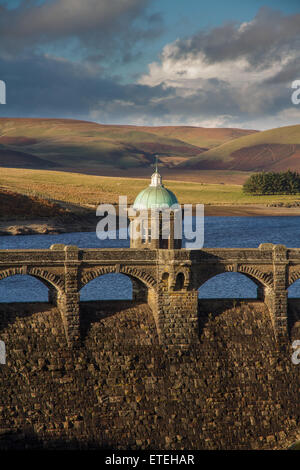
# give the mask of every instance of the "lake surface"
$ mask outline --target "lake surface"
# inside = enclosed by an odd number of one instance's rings
[[[288,247],[300,247],[300,217],[206,217],[204,228],[204,247],[258,247],[260,243],[279,243],[284,244]],[[82,248],[90,248],[129,247],[129,240],[99,240],[94,231],[53,235],[33,235],[0,237],[0,249],[14,249],[49,248],[51,244],[60,243],[76,245]],[[216,298],[220,297],[235,298],[256,298],[256,285],[242,274],[236,273],[225,273],[210,280],[199,289],[199,298]],[[20,276],[9,277],[0,282],[0,302],[27,301],[48,301],[48,289],[39,281],[29,276]],[[131,282],[129,278],[120,274],[107,274],[90,282],[81,290],[81,300],[112,299],[131,299]],[[300,297],[300,281],[296,281],[289,289],[289,296],[294,297]]]

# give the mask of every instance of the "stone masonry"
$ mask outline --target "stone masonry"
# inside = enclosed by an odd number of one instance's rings
[[[42,281],[49,289],[49,302],[59,308],[67,340],[70,346],[80,340],[80,289],[93,279],[107,273],[121,273],[130,277],[133,282],[134,299],[148,303],[152,311],[161,344],[181,346],[186,346],[198,341],[198,312],[197,291],[200,286],[215,275],[226,272],[240,272],[255,282],[258,287],[258,296],[267,305],[277,340],[285,342],[288,338],[287,288],[300,277],[300,249],[289,249],[282,245],[262,244],[258,248],[244,249],[225,248],[194,250],[177,249],[172,250],[160,249],[82,249],[57,243],[47,250],[0,250],[0,279],[19,274],[28,274]]]
[[[49,288],[49,303],[0,304],[0,334],[7,347],[7,363],[0,368],[0,449],[48,448],[55,449],[210,449],[284,449],[299,437],[299,367],[291,362],[292,342],[300,336],[300,303],[298,299],[287,300],[287,288],[300,277],[300,249],[288,249],[281,245],[264,244],[256,249],[206,249],[202,250],[134,249],[81,249],[75,246],[53,245],[49,250],[0,250],[0,280],[18,274],[34,276]],[[213,276],[225,272],[240,272],[258,285],[258,300],[198,300],[198,288]],[[80,302],[80,290],[91,280],[111,272],[124,274],[132,280],[133,301]]]

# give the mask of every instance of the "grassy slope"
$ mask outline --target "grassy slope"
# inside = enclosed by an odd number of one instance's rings
[[[209,149],[223,144],[224,143],[245,135],[250,135],[258,132],[254,130],[250,130],[230,128],[208,128],[185,126],[163,126],[159,127],[146,127],[147,131],[157,135],[172,138],[174,137],[188,143],[201,147],[205,147]]]
[[[243,148],[266,144],[284,144],[288,145],[293,144],[300,144],[300,125],[282,127],[264,131],[250,135],[243,136],[202,153],[202,154],[194,159],[194,161],[189,160],[181,165],[185,167],[192,167],[197,161],[208,160],[220,160],[226,162],[231,159],[231,154]]]
[[[0,180],[1,186],[7,189],[32,196],[42,197],[91,207],[103,202],[110,203],[117,203],[119,195],[127,195],[130,204],[136,196],[148,183],[145,179],[133,179],[83,175],[78,173],[69,173],[53,171],[9,169],[0,169]],[[166,181],[165,185],[175,192],[180,203],[229,204],[242,204],[265,203],[283,201],[294,201],[300,198],[296,196],[247,196],[242,193],[242,186],[236,185],[189,183],[176,181]]]
[[[0,189],[0,217],[5,219],[19,217],[23,218],[44,217],[51,217],[65,214],[65,212],[59,205],[47,200],[40,198],[16,193],[12,191]]]
[[[158,153],[169,158],[187,158],[197,156],[204,150],[234,138],[238,135],[251,132],[242,130],[230,129],[212,129],[172,127],[156,128],[129,126],[111,126],[82,121],[55,119],[13,119],[0,118],[0,148],[6,148],[30,154],[61,165],[73,168],[96,167],[100,164],[116,166],[125,168],[147,166],[153,161],[153,154]]]

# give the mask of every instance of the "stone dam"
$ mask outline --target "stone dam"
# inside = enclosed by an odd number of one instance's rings
[[[290,249],[283,245],[261,244],[258,248],[244,249],[223,248],[198,250],[172,249],[81,249],[75,246],[53,245],[47,250],[0,250],[0,279],[19,274],[34,276],[49,288],[49,303],[26,303],[0,304],[0,339],[6,343],[7,360],[5,365],[0,365],[1,388],[0,403],[0,449],[46,448],[77,449],[91,448],[100,449],[284,449],[299,436],[299,367],[291,362],[293,340],[300,339],[300,302],[287,297],[287,288],[300,277],[300,249]],[[210,278],[225,272],[240,272],[258,285],[258,299],[239,299],[198,300],[198,288]],[[133,301],[80,302],[80,291],[89,281],[111,272],[125,274],[132,280]]]

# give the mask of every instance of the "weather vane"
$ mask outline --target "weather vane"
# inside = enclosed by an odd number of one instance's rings
[[[154,165],[155,172],[158,172],[158,157],[159,156],[155,155],[155,167]]]

